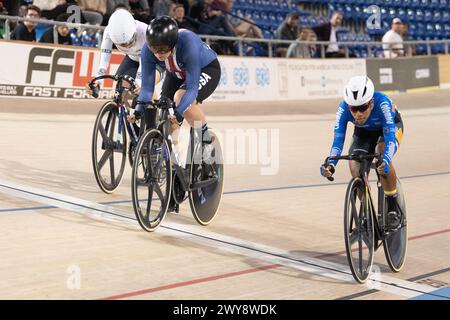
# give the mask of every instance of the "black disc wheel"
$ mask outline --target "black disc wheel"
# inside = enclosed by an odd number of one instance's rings
[[[209,181],[213,182],[203,187],[190,191],[189,194],[190,207],[194,217],[199,224],[205,226],[211,223],[216,216],[219,210],[223,194],[224,176],[224,168],[222,151],[220,143],[212,130],[209,130],[213,141],[209,148],[210,156],[207,161],[203,161],[201,144],[197,144],[194,148],[194,153],[193,160],[190,166],[190,177],[191,185],[194,186],[198,183]]]
[[[394,231],[388,232],[385,237],[383,241],[383,245],[385,254],[388,264],[392,271],[399,272],[402,268],[405,262],[406,258],[407,247],[408,241],[407,222],[406,207],[404,195],[402,187],[400,182],[397,178],[397,190],[398,194],[397,201],[397,208],[399,211],[401,218],[401,222],[399,227]],[[386,211],[386,205],[385,208]]]

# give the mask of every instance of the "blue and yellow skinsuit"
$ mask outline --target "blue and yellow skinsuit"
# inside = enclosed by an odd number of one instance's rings
[[[376,90],[373,97],[374,101],[374,106],[368,119],[362,124],[356,124],[354,119],[346,103],[343,100],[338,107],[336,115],[336,123],[334,129],[334,139],[330,154],[332,156],[337,156],[341,155],[344,144],[346,131],[348,122],[352,122],[355,126],[354,142],[350,150],[350,154],[354,151],[361,151],[367,153],[373,153],[375,149],[376,143],[380,142],[380,138],[385,141],[385,148],[383,154],[383,160],[385,164],[385,173],[388,173],[388,169],[394,155],[402,139],[403,131],[403,125],[400,114],[397,109],[388,96]],[[372,140],[369,148],[358,148],[357,142],[358,138],[363,139],[366,137]],[[330,163],[336,165],[338,161],[333,159]]]

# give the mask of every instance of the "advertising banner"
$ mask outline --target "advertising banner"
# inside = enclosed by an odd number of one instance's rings
[[[303,100],[340,97],[345,83],[354,75],[366,74],[366,62],[362,59],[306,59],[260,58],[220,56],[219,60],[222,70],[221,80],[217,89],[207,101],[254,102],[262,101]],[[100,53],[98,49],[50,45],[0,40],[0,49],[2,61],[9,61],[0,65],[0,96],[13,96],[59,98],[90,98],[84,88],[86,83],[96,74],[100,60]],[[114,75],[124,56],[119,50],[112,53],[110,68],[107,73]],[[106,80],[100,94],[100,98],[111,99],[112,93],[112,80]]]
[[[385,59],[367,59],[367,73],[374,83],[376,89],[382,91],[392,90],[397,91],[406,91],[409,89],[424,87],[439,86],[439,70],[437,57],[433,56],[429,57],[417,57],[407,58]]]
[[[85,91],[85,84],[91,80],[96,74],[100,59],[100,51],[96,49],[91,49],[75,47],[32,44],[10,41],[0,41],[0,48],[1,58],[3,62],[0,66],[0,95],[32,97],[63,98],[90,98]],[[125,56],[116,50],[112,55],[107,73],[114,74]],[[112,98],[112,80],[105,80],[99,98]]]

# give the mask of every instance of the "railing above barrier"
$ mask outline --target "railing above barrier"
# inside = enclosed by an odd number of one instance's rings
[[[289,45],[295,43],[300,43],[301,45],[314,47],[320,50],[320,58],[325,58],[326,54],[325,48],[330,45],[337,45],[344,50],[346,59],[351,57],[350,51],[353,47],[358,46],[366,49],[367,57],[372,57],[374,52],[383,52],[389,53],[396,49],[403,51],[402,56],[410,57],[414,55],[414,51],[417,46],[425,46],[426,50],[423,50],[426,55],[433,55],[433,46],[444,46],[444,50],[439,50],[448,55],[450,44],[450,39],[440,40],[422,40],[412,41],[392,42],[388,44],[382,42],[370,41],[340,41],[336,42],[326,41],[307,41],[271,39],[252,38],[242,37],[234,37],[210,35],[198,35],[209,44],[214,41],[224,41],[237,42],[239,56],[244,56],[244,45],[250,43],[261,43],[267,45],[267,52],[269,57],[274,57],[274,50],[277,45]],[[83,29],[88,29],[103,32],[105,27],[101,26],[86,24],[53,21],[44,19],[32,19],[12,16],[0,15],[0,21],[5,20],[5,39],[10,39],[9,21],[18,22],[27,21],[56,26],[66,26],[70,28]],[[54,27],[54,42],[57,43],[57,31]],[[97,45],[99,48],[101,45],[101,37],[99,37]],[[395,48],[401,44],[402,48]]]

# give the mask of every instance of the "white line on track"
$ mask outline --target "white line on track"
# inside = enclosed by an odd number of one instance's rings
[[[296,269],[305,272],[349,283],[354,281],[349,270],[348,266],[319,259],[300,254],[293,254],[287,251],[272,247],[247,241],[237,238],[210,232],[201,227],[188,226],[175,223],[164,222],[156,232],[162,234],[184,239],[198,244],[233,253]],[[132,213],[108,206],[62,194],[27,186],[17,184],[0,178],[0,192],[13,197],[17,197],[75,212],[102,221],[124,225],[132,229],[140,229]],[[416,283],[376,273],[371,276],[367,284],[370,289],[375,289],[407,298],[411,298],[420,294],[433,292],[435,288],[430,286]],[[361,286],[355,285],[355,290],[360,290]]]

